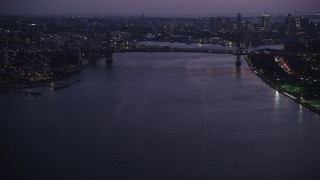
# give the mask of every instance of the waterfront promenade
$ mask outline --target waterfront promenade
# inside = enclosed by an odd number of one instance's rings
[[[251,56],[246,56],[246,60],[248,65],[252,72],[253,72],[262,80],[268,85],[272,88],[291,99],[297,103],[301,105],[319,115],[320,115],[320,101],[318,98],[306,100],[301,95],[301,93],[296,93],[292,94],[288,89],[289,88],[284,88],[280,85],[282,84],[286,84],[286,86],[290,86],[290,84],[301,85],[300,78],[296,78],[292,83],[292,80],[289,81],[291,82],[287,82],[287,79],[280,76],[276,78],[272,77],[274,75],[268,75],[262,72],[267,72],[268,68],[263,69],[263,68],[256,66],[258,65],[254,63],[254,60],[255,62],[257,57]],[[279,79],[284,79],[283,82],[279,83]],[[293,72],[287,72],[286,73],[290,74]]]

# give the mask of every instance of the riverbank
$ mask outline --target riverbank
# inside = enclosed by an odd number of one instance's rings
[[[302,100],[298,97],[296,97],[293,95],[292,95],[284,89],[277,85],[277,83],[271,80],[273,78],[269,78],[264,75],[256,70],[257,69],[253,64],[250,58],[251,57],[246,56],[245,58],[248,65],[251,71],[254,73],[263,81],[269,86],[277,91],[291,99],[297,103],[308,109],[317,114],[320,115],[320,106],[319,108],[313,107],[316,105],[308,103],[307,102],[309,101]]]
[[[24,80],[12,80],[12,81],[5,84],[1,84],[0,87],[0,93],[4,93],[11,94],[11,92],[16,91],[14,90],[29,89],[40,87],[46,87],[44,86],[50,87],[52,82],[56,82],[65,78],[73,74],[80,72],[85,69],[90,67],[94,65],[96,63],[88,63],[83,65],[82,66],[67,72],[63,74],[52,78],[47,80],[32,81]],[[71,84],[70,85],[66,85],[65,87],[69,87]],[[56,90],[63,89],[61,88],[57,88]]]

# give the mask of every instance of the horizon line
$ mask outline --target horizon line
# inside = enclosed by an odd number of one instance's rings
[[[138,13],[94,13],[72,12],[67,12],[65,13],[0,13],[0,16],[103,16],[110,17],[114,16],[121,17],[127,16],[131,17],[140,16],[143,14],[147,19],[148,15],[150,17],[204,17],[222,16],[231,17],[236,17],[238,13],[239,13],[244,17],[251,17],[258,16],[266,13],[264,12],[259,12],[245,13],[238,12],[230,13],[142,13],[144,12]],[[292,14],[299,15],[320,15],[320,13],[314,12],[299,12],[297,13],[293,11],[291,12],[268,12],[267,10],[266,14],[269,14],[275,16]]]

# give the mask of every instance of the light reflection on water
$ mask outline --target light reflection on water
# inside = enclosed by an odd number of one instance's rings
[[[301,122],[302,123],[304,119],[303,117],[304,113],[303,114],[304,107],[303,106],[299,104],[298,107],[299,105],[299,111],[298,118],[299,122]]]
[[[277,109],[279,107],[280,101],[280,94],[276,89],[275,91],[275,97],[274,95],[275,99],[275,108]]]

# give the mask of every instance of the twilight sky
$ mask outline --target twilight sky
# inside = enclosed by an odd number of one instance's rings
[[[0,0],[0,14],[51,14],[78,13],[95,13],[118,14],[139,14],[143,13],[148,14],[222,14],[235,13],[239,12],[244,14],[249,13],[260,13],[265,10],[271,13],[280,13],[293,12],[296,10],[299,12],[313,12],[320,13],[320,0]]]

